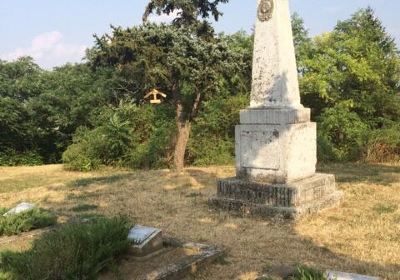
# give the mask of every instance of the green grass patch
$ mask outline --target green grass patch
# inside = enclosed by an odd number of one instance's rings
[[[390,214],[396,212],[396,211],[398,208],[398,206],[394,204],[388,203],[378,203],[380,204],[376,204],[373,208],[373,210],[377,213],[381,215],[386,214]]]
[[[288,280],[325,280],[327,279],[327,275],[324,275],[326,274],[322,272],[313,268],[308,267],[306,266],[300,265],[298,266],[297,266],[295,275],[294,276],[289,278]]]
[[[75,212],[84,212],[97,209],[98,207],[97,205],[87,204],[78,204],[78,205],[72,208],[71,210]]]
[[[58,230],[46,233],[33,242],[31,249],[24,252],[11,252],[9,251],[1,253],[0,260],[2,273],[9,273],[12,280],[61,280],[65,279],[74,280],[85,280],[96,279],[100,271],[104,269],[108,265],[114,263],[116,258],[120,255],[126,253],[129,248],[130,244],[127,238],[131,224],[124,218],[114,218],[110,219],[102,218],[87,223],[79,224],[69,224],[64,226]]]
[[[7,209],[2,208],[0,211],[0,236],[7,235],[7,236],[19,234],[25,232],[36,229],[47,227],[55,224],[57,220],[55,215],[47,211],[38,208],[28,211],[17,214],[3,216],[3,214],[7,212]]]

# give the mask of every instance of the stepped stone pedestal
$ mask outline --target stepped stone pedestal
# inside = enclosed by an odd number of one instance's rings
[[[295,218],[302,214],[311,213],[326,208],[338,205],[343,194],[336,189],[334,175],[314,173],[317,161],[316,148],[316,124],[310,121],[310,110],[301,106],[297,74],[297,71],[288,4],[288,0],[258,0],[258,16],[256,21],[253,66],[252,89],[250,107],[240,112],[240,124],[236,128],[235,140],[236,166],[236,178],[219,181],[217,195],[209,200],[211,206],[229,210],[240,211],[245,214],[267,216],[281,214],[286,217]]]

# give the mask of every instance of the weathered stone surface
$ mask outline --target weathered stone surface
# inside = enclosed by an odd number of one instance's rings
[[[162,231],[159,229],[137,225],[131,229],[128,235],[128,239],[133,243],[131,250],[134,255],[138,257],[144,257],[154,253],[163,248]]]
[[[267,217],[277,215],[282,215],[287,218],[296,218],[302,215],[307,214],[314,213],[322,209],[337,206],[343,197],[343,193],[336,190],[335,184],[335,180],[333,175],[317,173],[312,177],[286,184],[277,184],[259,183],[252,181],[247,181],[234,178],[219,181],[217,195],[209,200],[209,204],[214,207],[224,209],[228,211],[236,211],[245,215]]]
[[[270,107],[266,108],[261,108],[249,109],[241,110],[240,115],[240,123],[243,124],[290,124],[301,123],[310,121],[310,109],[306,108],[298,108],[282,107],[284,108],[276,107]]]
[[[379,280],[380,278],[369,276],[362,275],[349,273],[340,272],[332,271],[327,271],[327,275],[328,275],[327,279],[330,280]]]
[[[343,193],[336,190],[335,181],[333,175],[321,174],[315,174],[317,159],[316,136],[316,124],[310,121],[310,110],[303,107],[300,102],[300,98],[290,15],[288,5],[288,0],[258,0],[258,15],[255,27],[252,87],[250,105],[248,109],[241,111],[240,118],[241,124],[236,127],[235,143],[236,163],[236,179],[230,179],[219,182],[217,196],[209,200],[210,205],[224,209],[238,211],[247,215],[269,216],[279,214],[294,218],[300,215],[314,212],[329,207],[336,206],[341,200]]]
[[[297,71],[294,48],[290,17],[288,6],[288,0],[273,0],[273,7],[271,18],[266,21],[261,21],[259,17],[256,21],[253,61],[253,70],[252,87],[250,107],[254,108],[272,106],[301,107]],[[258,6],[262,5],[263,0],[258,0]]]
[[[18,214],[32,210],[37,207],[33,204],[25,202],[19,204],[18,205],[11,209],[2,216],[5,216]]]
[[[195,273],[199,268],[211,262],[224,253],[216,247],[202,244],[194,243],[183,243],[178,241],[174,239],[164,239],[164,246],[180,247],[188,250],[192,252],[183,260],[177,263],[172,264],[149,273],[146,277],[140,278],[140,280],[175,280],[182,279],[186,276],[191,273]]]
[[[316,147],[316,123],[307,122],[307,123],[273,125],[266,124],[247,125],[240,125],[236,127],[236,149],[235,147],[237,176],[243,178],[259,181],[265,181],[273,183],[284,183],[312,176],[315,172],[315,168],[317,160]]]
[[[299,206],[305,203],[309,203],[322,198],[336,191],[334,175],[316,173],[314,176],[305,179],[285,184],[258,183],[258,182],[242,180],[235,178],[218,181],[217,196],[227,198],[244,200],[249,202],[277,207],[290,207]]]

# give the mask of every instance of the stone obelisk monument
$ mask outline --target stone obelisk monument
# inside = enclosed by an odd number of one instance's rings
[[[224,209],[240,211],[246,214],[266,216],[281,214],[287,217],[296,217],[302,214],[314,212],[321,209],[337,205],[342,197],[342,193],[336,190],[334,175],[314,173],[317,161],[316,148],[316,124],[310,121],[310,109],[304,108],[300,102],[298,79],[288,0],[258,0],[257,18],[255,28],[252,86],[250,107],[240,112],[240,124],[236,128],[236,166],[237,174],[236,178],[223,180],[218,183],[218,191],[217,196],[210,199],[210,205]]]

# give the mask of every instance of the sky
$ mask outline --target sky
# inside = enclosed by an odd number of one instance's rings
[[[70,62],[80,62],[84,56],[85,49],[93,45],[93,34],[103,34],[110,31],[110,25],[127,27],[140,24],[142,14],[148,0],[0,0],[0,59],[10,61],[25,55],[32,56],[41,67],[48,69]],[[395,38],[400,47],[400,19],[398,15],[400,0],[290,0],[291,12],[297,12],[303,19],[312,36],[331,31],[338,21],[347,19],[360,8],[371,6],[382,21],[388,32]],[[256,13],[256,0],[230,0],[230,4],[220,5],[224,15],[215,25],[217,31],[231,33],[241,30],[250,31],[254,24]],[[163,21],[166,17],[158,18],[154,17],[152,21]]]

